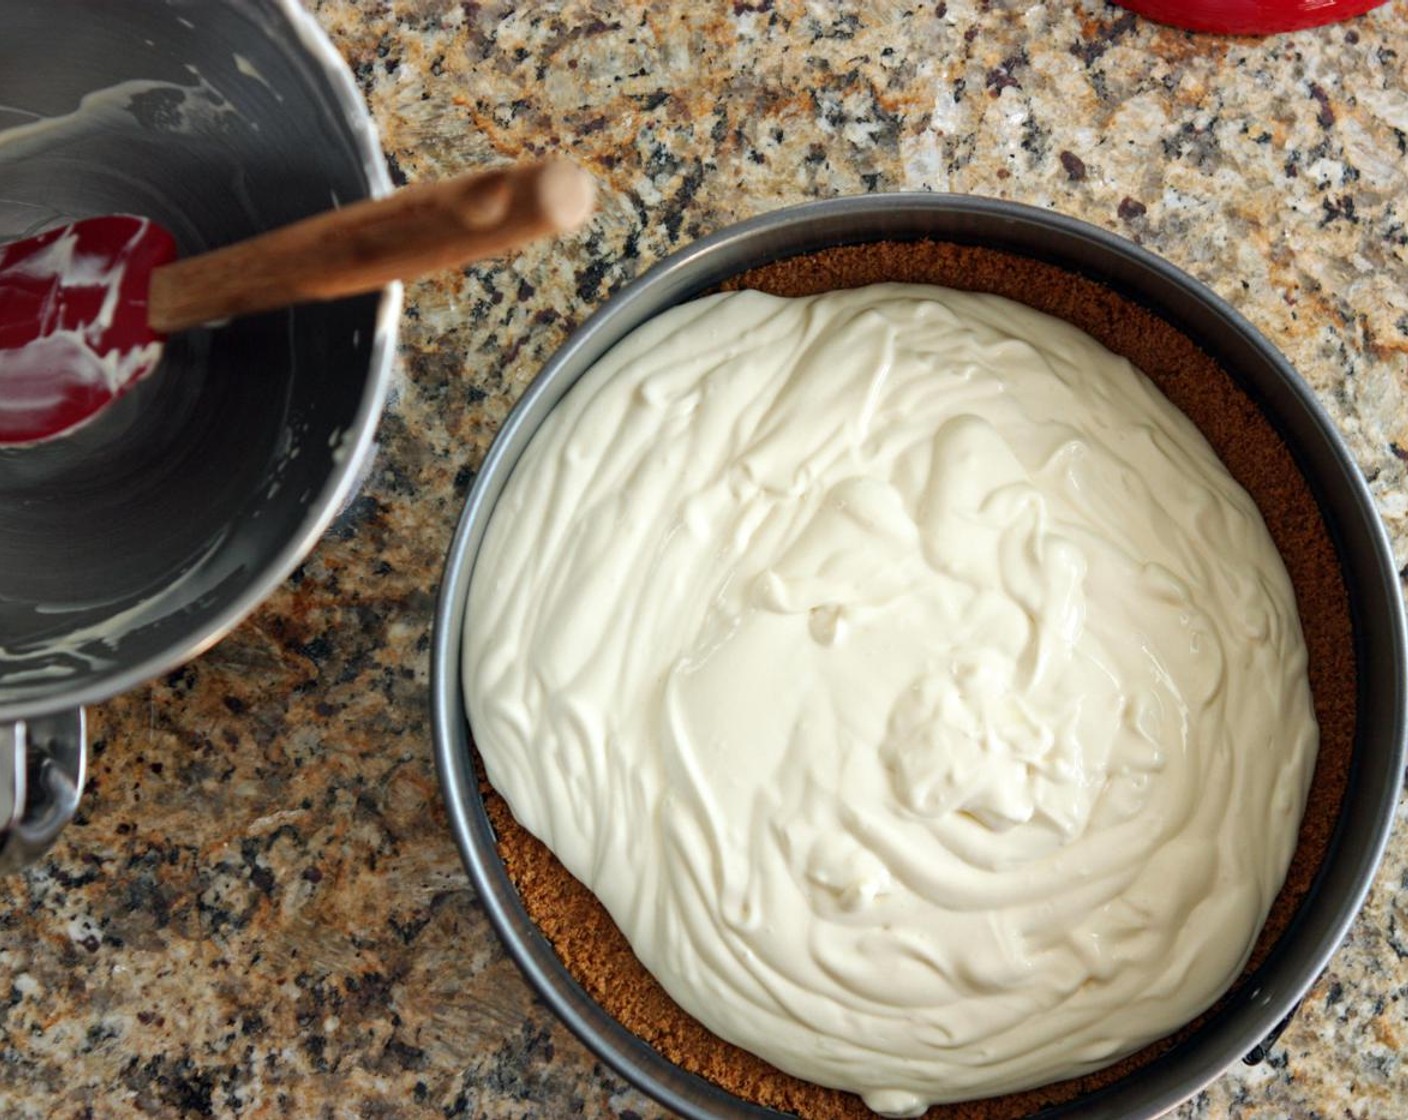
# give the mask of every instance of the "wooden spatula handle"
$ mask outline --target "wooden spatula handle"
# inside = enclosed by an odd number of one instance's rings
[[[538,236],[574,229],[591,213],[594,195],[592,181],[584,172],[563,160],[474,174],[445,181],[407,187],[386,198],[355,203],[199,256],[173,262],[152,272],[148,316],[152,329],[165,333],[252,312],[371,291],[394,279],[408,278],[491,256]]]

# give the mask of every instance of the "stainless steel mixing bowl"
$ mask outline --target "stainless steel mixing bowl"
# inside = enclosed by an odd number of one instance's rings
[[[196,655],[233,627],[281,582],[312,546],[350,494],[369,451],[388,381],[400,287],[379,294],[266,315],[172,337],[161,369],[85,428],[48,444],[0,450],[0,871],[20,865],[42,852],[75,807],[83,776],[82,707],[137,685]],[[0,0],[0,241],[91,214],[130,212],[152,217],[172,231],[186,255],[391,188],[373,126],[348,69],[310,17],[292,0],[184,0],[140,4],[93,0]]]
[[[449,554],[435,621],[431,702],[438,762],[453,828],[476,889],[510,952],[544,1000],[597,1054],[636,1085],[687,1118],[753,1118],[778,1115],[739,1100],[676,1067],[616,1023],[571,977],[529,917],[499,857],[478,789],[461,682],[460,647],[468,583],[478,549],[502,487],[543,419],[577,379],[614,344],[650,317],[746,269],[834,245],[926,238],[983,245],[1052,263],[1096,280],[1152,309],[1199,343],[1246,389],[1279,431],[1311,486],[1332,533],[1350,596],[1358,666],[1358,718],[1351,773],[1333,838],[1312,889],[1268,958],[1192,1035],[1151,1063],[1107,1088],[1038,1114],[1042,1119],[1149,1120],[1192,1095],[1240,1058],[1259,1055],[1326,964],[1363,901],[1393,821],[1404,763],[1408,691],[1408,658],[1397,574],[1389,546],[1363,479],[1329,418],[1285,359],[1241,316],[1201,284],[1130,242],[1075,220],[1015,204],[967,197],[915,194],[845,198],[779,211],[720,232],[671,256],[609,301],[559,350],[510,415],[477,476]]]

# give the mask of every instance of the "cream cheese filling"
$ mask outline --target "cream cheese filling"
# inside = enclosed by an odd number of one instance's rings
[[[1138,371],[1074,327],[1002,298],[908,285],[880,285],[792,300],[750,292],[714,295],[667,311],[624,340],[574,387],[537,433],[499,501],[473,573],[464,639],[464,679],[471,725],[490,778],[522,823],[601,899],[643,963],[682,1007],[716,1033],[800,1078],[859,1093],[877,1113],[912,1117],[934,1103],[1005,1093],[1090,1071],[1176,1029],[1215,1001],[1241,970],[1291,860],[1318,742],[1291,583],[1254,505],[1189,421]]]

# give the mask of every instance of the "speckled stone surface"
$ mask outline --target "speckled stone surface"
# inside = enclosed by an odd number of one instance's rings
[[[233,635],[191,666],[92,711],[95,762],[81,818],[41,867],[0,883],[0,1115],[7,1117],[656,1117],[664,1113],[605,1070],[537,1003],[497,944],[463,874],[438,801],[427,710],[429,628],[442,559],[473,473],[506,410],[573,325],[634,274],[692,237],[784,203],[845,193],[918,188],[980,193],[1051,207],[1129,236],[1209,283],[1282,347],[1331,409],[1365,472],[1403,563],[1408,557],[1408,0],[1345,25],[1256,41],[1195,37],[1155,27],[1096,0],[804,3],[799,0],[553,6],[440,0],[320,0],[310,6],[351,65],[376,115],[395,176],[410,181],[556,150],[571,153],[599,177],[602,212],[587,232],[495,265],[409,287],[396,388],[366,488],[290,582]],[[1265,1065],[1234,1069],[1175,1116],[1357,1120],[1408,1116],[1408,827],[1399,829],[1362,917]]]

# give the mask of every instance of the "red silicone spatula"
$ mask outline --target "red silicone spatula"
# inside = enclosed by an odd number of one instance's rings
[[[165,336],[183,329],[264,310],[372,291],[395,279],[405,279],[501,253],[532,238],[575,228],[590,215],[595,194],[590,177],[569,163],[553,161],[409,187],[383,199],[356,203],[209,253],[177,261],[172,236],[151,221],[122,214],[89,219],[0,247],[0,445],[30,444],[72,431],[157,367]]]

